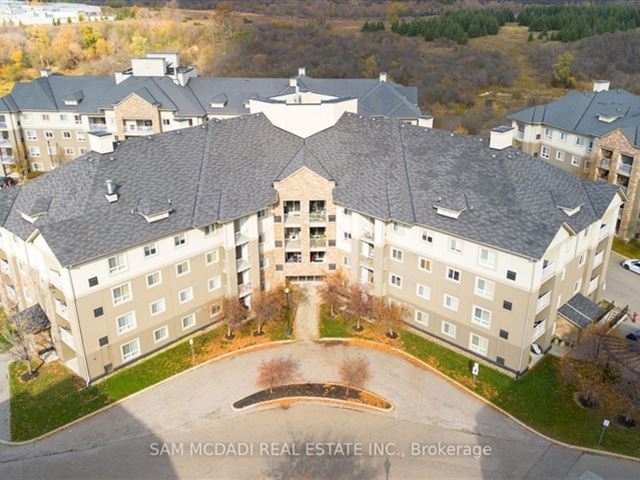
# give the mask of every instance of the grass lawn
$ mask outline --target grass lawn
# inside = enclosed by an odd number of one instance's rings
[[[41,435],[185,370],[224,353],[257,344],[286,339],[286,322],[266,324],[264,337],[255,337],[252,332],[256,328],[250,324],[237,331],[234,341],[225,340],[226,327],[222,326],[193,337],[194,341],[194,358],[186,339],[168,349],[121,370],[88,388],[83,388],[84,382],[72,373],[59,362],[42,365],[39,376],[25,383],[19,377],[27,370],[25,365],[15,362],[10,367],[11,401],[11,428],[13,441],[26,440]]]
[[[640,258],[640,245],[630,243],[624,241],[618,237],[614,237],[612,249],[616,252],[627,257],[637,259],[635,258]]]
[[[585,410],[573,400],[575,389],[562,381],[559,372],[559,359],[548,355],[523,377],[517,380],[490,367],[482,366],[475,387],[472,382],[470,372],[474,360],[407,330],[401,332],[399,340],[390,340],[380,334],[377,325],[366,325],[364,332],[357,334],[352,330],[350,322],[328,318],[327,310],[321,309],[320,336],[333,337],[374,338],[403,350],[437,369],[444,374],[469,388],[533,428],[557,440],[586,447],[598,448],[597,442],[603,418],[612,420],[600,448],[614,452],[640,457],[640,426],[629,429],[616,423],[614,414],[601,410]]]

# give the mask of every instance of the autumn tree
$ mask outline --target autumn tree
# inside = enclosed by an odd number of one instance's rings
[[[27,32],[28,40],[25,46],[27,55],[31,60],[32,66],[36,64],[41,68],[49,68],[52,60],[51,43],[49,36],[48,29],[42,26],[31,27]]]
[[[77,67],[83,57],[83,52],[76,27],[69,25],[60,28],[51,45],[51,49],[53,57],[61,68],[72,68]]]
[[[144,55],[148,51],[149,47],[149,40],[145,37],[141,35],[134,35],[131,39],[130,46],[129,44],[129,49],[131,53],[134,57],[140,57]]]
[[[252,296],[252,311],[257,330],[254,334],[258,336],[263,335],[263,327],[266,322],[280,319],[282,315],[284,306],[282,296],[280,291],[276,289],[271,289],[266,291],[256,290]]]
[[[280,358],[262,361],[258,367],[258,374],[256,384],[263,389],[268,389],[271,394],[275,387],[288,384],[292,382],[299,377],[299,366],[298,362],[290,358]]]
[[[588,408],[594,408],[610,400],[611,388],[605,382],[603,371],[597,364],[578,360],[565,356],[562,361],[560,367],[561,378],[566,382],[574,386],[578,393],[581,404]]]
[[[359,389],[363,389],[371,377],[368,361],[362,357],[356,358],[347,358],[342,361],[339,367],[340,378],[347,388],[347,394],[350,387]]]
[[[363,330],[362,321],[369,316],[371,308],[368,295],[362,285],[354,282],[350,284],[347,298],[346,313],[349,319],[355,322],[354,330],[359,332]]]
[[[237,297],[227,296],[222,301],[223,320],[227,327],[226,339],[230,340],[234,338],[233,330],[240,327],[244,323],[247,318],[247,308]]]
[[[570,52],[564,52],[558,56],[556,63],[553,66],[553,74],[551,82],[553,86],[567,88],[574,88],[576,84],[576,80],[573,74],[573,65],[574,55]]]
[[[616,394],[614,398],[615,402],[615,408],[620,414],[626,425],[631,426],[635,425],[640,419],[640,379],[637,378],[632,380],[625,378],[623,378],[618,381]]]
[[[402,326],[408,312],[405,306],[396,302],[391,302],[382,297],[375,297],[372,302],[372,309],[375,319],[381,323],[387,331],[386,336],[394,339],[398,337],[398,332]]]
[[[608,341],[615,338],[615,336],[610,328],[603,322],[590,324],[581,334],[574,353],[574,357],[592,364],[601,364],[608,360],[608,355],[605,347]]]
[[[331,316],[335,317],[337,311],[341,309],[345,306],[345,302],[349,288],[349,282],[342,270],[336,270],[336,271],[328,274],[321,285],[317,287],[318,294],[322,302],[329,307]]]
[[[27,178],[29,171],[29,164],[28,160],[24,146],[19,144],[14,149],[13,154],[14,160],[14,164],[12,167],[13,172],[18,174],[21,180],[25,180]]]
[[[35,346],[33,334],[30,333],[26,327],[26,322],[22,321],[18,312],[18,308],[17,304],[10,304],[4,311],[0,310],[0,336],[4,337],[8,343],[7,352],[19,362],[26,366],[28,373],[24,378],[26,381],[34,376],[34,371],[32,365],[34,358],[33,354]]]

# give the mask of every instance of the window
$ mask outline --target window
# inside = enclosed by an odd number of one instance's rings
[[[162,120],[162,124],[166,126],[167,126],[171,124],[171,120],[167,118],[163,118]]]
[[[93,287],[98,285],[98,278],[94,276],[95,277],[90,277],[88,280],[89,287]]]
[[[37,132],[34,130],[27,130],[26,132],[26,136],[27,140],[37,140]]]
[[[193,300],[193,288],[191,287],[187,287],[189,288],[184,289],[179,292],[179,301],[181,304],[186,303],[192,300]]]
[[[456,336],[456,327],[455,325],[445,321],[442,322],[441,330],[443,334],[453,338],[457,337]]]
[[[47,131],[49,130],[45,131],[44,130],[44,135],[46,139],[53,139],[54,137],[53,131]]]
[[[509,301],[505,300],[504,302],[503,300],[503,308],[506,310],[511,311],[513,307],[513,303]]]
[[[190,265],[188,260],[185,261],[180,263],[176,265],[176,272],[177,276],[181,276],[189,273],[190,271]]]
[[[108,258],[108,265],[110,274],[114,274],[126,270],[127,268],[126,258],[124,254],[119,254]]]
[[[490,311],[474,305],[473,310],[472,322],[481,326],[485,328],[489,328],[491,324],[491,319],[492,315]]]
[[[154,316],[163,313],[165,310],[165,302],[163,298],[150,303],[150,312],[152,316]]]
[[[210,315],[211,317],[215,317],[216,316],[222,312],[222,308],[220,303],[215,304],[211,305],[210,310]]]
[[[132,341],[122,345],[121,348],[123,362],[126,362],[135,358],[139,356],[140,352],[139,340],[136,339]]]
[[[40,150],[40,148],[36,146],[30,146],[29,149],[29,155],[32,157],[38,157],[41,155]]]
[[[151,288],[161,283],[161,273],[160,271],[156,271],[147,275],[146,278],[147,287]]]
[[[424,312],[419,310],[415,310],[415,321],[426,326],[428,325],[429,318],[428,314]]]
[[[216,230],[216,228],[214,224],[212,224],[204,227],[204,229],[203,229],[205,237],[209,237],[215,234]]]
[[[208,290],[211,291],[218,289],[221,287],[221,276],[217,276],[213,277],[208,280]]]
[[[433,242],[433,237],[431,233],[426,230],[422,230],[421,235],[421,240],[426,243],[432,244]]]
[[[195,314],[191,314],[181,319],[182,329],[185,330],[192,327],[196,324]]]
[[[497,252],[489,250],[485,248],[480,248],[479,255],[479,259],[478,261],[479,265],[483,266],[488,268],[495,269],[497,262]]]
[[[562,132],[561,130],[560,135],[560,140],[564,142],[566,142],[567,136],[566,132]]]
[[[488,340],[485,338],[478,335],[474,333],[470,333],[470,339],[469,346],[470,350],[481,355],[486,356],[488,349]]]
[[[544,138],[549,139],[553,138],[552,137],[552,129],[548,128],[545,128],[544,131]]]
[[[103,307],[98,307],[93,310],[94,317],[97,318],[103,315],[104,313]]]
[[[556,153],[556,160],[560,161],[564,161],[565,153],[566,152],[558,150]]]
[[[543,145],[541,148],[540,157],[548,159],[550,155],[550,152],[549,147]]]
[[[345,241],[349,241],[352,240],[352,236],[351,232],[344,232],[343,234],[343,238]]]
[[[218,262],[218,254],[217,249],[216,251],[212,251],[207,253],[206,256],[206,263],[207,265]]]
[[[458,311],[459,303],[459,301],[457,297],[452,296],[448,294],[444,294],[444,305],[445,307],[455,311]]]
[[[576,135],[575,140],[576,145],[581,146],[583,146],[585,143],[585,138],[581,136],[577,136]]]
[[[60,114],[60,121],[62,122],[66,122],[67,120],[68,119],[66,114]]]
[[[74,151],[73,147],[65,147],[65,155],[72,156],[74,155]]]
[[[150,243],[152,244],[145,245],[143,248],[144,256],[145,258],[153,256],[157,254],[158,253],[157,244],[155,243]]]
[[[168,327],[164,326],[160,328],[153,331],[154,343],[157,343],[164,340],[168,338],[169,334]]]
[[[393,222],[393,231],[400,235],[404,235],[406,230],[406,226],[398,222]]]
[[[449,238],[449,251],[456,253],[461,253],[463,248],[463,243],[461,240],[453,238]]]
[[[42,163],[40,162],[32,162],[31,166],[34,171],[43,171],[44,169],[44,167]],[[39,152],[38,155],[39,157]]]
[[[586,256],[585,253],[582,253],[579,258],[579,264],[578,264],[580,267],[584,265],[586,260]]]
[[[57,155],[57,146],[53,145],[55,146],[48,146],[47,149],[49,155]]]
[[[589,153],[591,153],[593,149],[594,143],[594,141],[593,140],[589,140],[588,147],[587,149]]]
[[[476,277],[475,293],[479,296],[487,299],[492,300],[494,296],[495,286],[494,282],[480,277]]]
[[[344,266],[349,268],[351,266],[351,262],[350,257],[346,256],[343,256],[343,264]]]
[[[392,248],[392,251],[391,251],[393,259],[399,262],[402,262],[403,258],[403,251],[395,248]]]
[[[74,123],[77,125],[81,125],[82,121],[81,120],[81,116],[79,115],[74,115]],[[80,140],[78,141],[82,141],[84,140]]]
[[[421,257],[419,257],[418,262],[418,267],[419,269],[427,272],[431,272],[432,270],[432,261],[429,259]]]
[[[393,274],[391,274],[390,277],[390,283],[394,286],[398,288],[401,288],[402,286],[402,279],[400,276]]]
[[[260,219],[265,218],[268,214],[268,209],[265,208],[258,211],[257,214],[258,219]]]
[[[45,121],[49,121],[50,117],[49,114],[42,114],[42,120]]]
[[[85,133],[81,131],[77,131],[76,133],[76,137],[78,142],[84,142],[86,138],[85,135]]]
[[[125,314],[116,318],[117,330],[118,334],[122,334],[135,329],[137,325],[135,316],[135,312],[129,312]]]
[[[66,139],[71,139],[72,136],[70,131],[63,131],[62,134],[63,138]]]
[[[430,298],[430,288],[426,286],[421,284],[417,284],[416,291],[416,295],[419,297],[429,300]]]
[[[446,278],[451,281],[458,283],[460,282],[461,274],[461,272],[451,267],[447,267],[447,271]]]
[[[79,150],[79,155],[84,155],[86,153],[86,149],[82,147],[80,147]]]
[[[260,270],[261,269],[263,269],[269,266],[269,259],[267,258],[260,258],[259,263]]]
[[[574,294],[579,292],[582,283],[582,279],[578,279],[575,284],[574,289]]]
[[[174,236],[174,245],[175,247],[179,247],[185,245],[186,243],[186,235],[185,233],[181,233],[181,234]]]
[[[114,287],[112,290],[112,295],[113,305],[119,305],[127,302],[131,300],[132,298],[130,287],[130,283],[127,283],[122,285]]]
[[[571,164],[575,167],[579,167],[581,163],[580,157],[576,156],[577,155],[572,155]]]
[[[505,330],[501,329],[500,328],[499,334],[500,338],[507,340],[508,340],[509,336],[509,332]]]
[[[517,276],[516,272],[509,270],[507,270],[507,274],[506,275],[507,279],[514,281],[516,280]]]

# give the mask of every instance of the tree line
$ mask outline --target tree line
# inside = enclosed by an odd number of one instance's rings
[[[551,40],[556,40],[564,42],[570,42],[591,36],[622,31],[632,30],[640,26],[640,8],[626,5],[603,5],[599,6],[565,6],[527,7],[520,12],[517,17],[518,23],[523,26],[528,26],[530,32],[541,32],[542,37],[546,36]]]

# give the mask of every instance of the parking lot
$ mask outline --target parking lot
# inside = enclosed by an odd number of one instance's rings
[[[613,301],[619,306],[629,305],[629,311],[631,316],[634,312],[638,312],[639,318],[635,328],[640,328],[640,275],[634,273],[626,270],[620,264],[625,258],[614,252],[612,253],[606,280],[606,289],[604,293],[604,298],[608,300]]]

